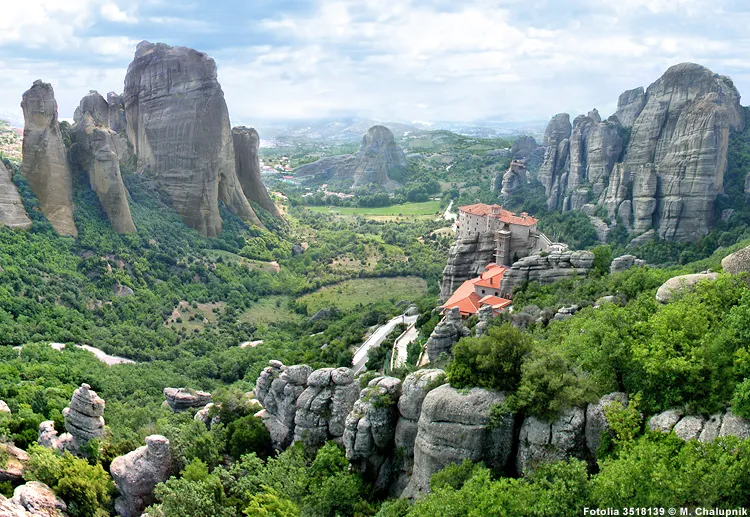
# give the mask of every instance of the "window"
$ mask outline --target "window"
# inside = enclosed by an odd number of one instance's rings
[[[483,288],[481,291],[482,294],[485,294],[485,290]]]

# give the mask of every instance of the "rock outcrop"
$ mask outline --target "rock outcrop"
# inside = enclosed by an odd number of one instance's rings
[[[568,115],[556,115],[549,124],[543,145],[547,148],[539,177],[545,187],[549,207],[576,211],[587,198],[606,208],[611,219],[640,235],[654,228],[659,238],[672,241],[694,240],[708,232],[714,225],[714,201],[723,188],[723,178],[726,167],[729,132],[744,128],[744,113],[739,103],[739,94],[730,79],[690,62],[672,67],[644,92],[641,87],[621,94],[615,115],[602,122],[597,112],[578,117],[570,128]]]
[[[67,159],[61,131],[58,122],[57,104],[51,84],[37,80],[29,90],[24,93],[21,105],[24,115],[23,161],[21,167],[21,172],[27,179],[40,204],[41,211],[60,235],[77,237],[77,230],[73,220],[72,175]]]
[[[585,428],[586,420],[586,413],[584,409],[577,407],[573,407],[564,411],[554,422],[550,423],[533,416],[525,419],[520,431],[516,467],[518,472],[526,475],[532,473],[540,463],[550,463],[573,457],[585,459],[587,455]]]
[[[28,454],[23,450],[10,443],[0,443],[0,457],[6,458],[4,464],[0,461],[0,482],[8,481],[13,484],[17,484],[23,481],[26,465],[29,460]]]
[[[41,422],[39,429],[38,444],[60,451],[67,451],[77,455],[85,455],[85,448],[89,441],[103,438],[105,431],[105,422],[103,416],[105,407],[105,403],[89,385],[84,383],[74,392],[69,405],[63,411],[66,433],[59,436],[52,421]]]
[[[544,252],[531,255],[523,258],[513,264],[509,270],[504,273],[501,288],[501,295],[512,294],[513,290],[525,282],[536,281],[542,284],[549,284],[561,279],[587,275],[593,266],[594,256],[590,251],[555,251],[548,253]]]
[[[723,270],[733,275],[737,275],[743,273],[750,272],[750,246],[741,249],[729,255],[722,260],[721,263]]]
[[[481,307],[477,313],[478,321],[475,327],[475,337],[482,337],[486,332],[490,324],[491,320],[495,317],[494,310],[491,305],[486,305]]]
[[[430,361],[436,361],[442,353],[451,354],[453,346],[456,342],[462,338],[470,335],[470,330],[464,326],[459,309],[456,307],[445,310],[443,319],[437,324],[427,340],[425,347]]]
[[[510,154],[512,160],[518,160],[527,159],[539,146],[533,136],[526,136],[526,135],[518,138],[514,141],[511,147]]]
[[[110,108],[106,100],[97,91],[92,91],[84,97],[75,113],[75,120],[76,160],[81,168],[87,173],[91,187],[97,195],[105,212],[113,227],[119,233],[131,233],[136,231],[129,207],[126,188],[123,183],[120,171],[120,152],[116,133],[109,128]]]
[[[256,416],[261,418],[269,431],[273,446],[279,451],[299,440],[312,447],[318,447],[329,440],[342,441],[347,416],[351,410],[360,392],[359,385],[354,379],[352,370],[348,368],[325,368],[313,371],[308,365],[284,366],[280,361],[270,361],[270,365],[262,371],[256,383],[255,394],[263,409]]]
[[[0,225],[6,226],[10,228],[27,230],[33,225],[27,214],[24,207],[23,202],[16,186],[13,182],[11,174],[0,159]]]
[[[398,401],[399,416],[394,435],[394,443],[397,459],[395,467],[397,468],[396,476],[391,485],[391,495],[398,496],[403,492],[407,485],[413,470],[414,456],[414,449],[422,407],[425,398],[430,391],[447,381],[444,371],[439,369],[424,369],[410,374],[404,379],[401,390],[401,395]]]
[[[215,61],[205,54],[188,48],[144,41],[137,46],[134,60],[129,66],[125,81],[124,102],[128,135],[138,159],[138,167],[168,193],[174,207],[185,223],[205,236],[215,236],[220,233],[222,223],[219,212],[220,200],[236,215],[254,224],[261,224],[245,197],[235,171],[235,155],[228,112],[223,93],[218,82]]]
[[[25,484],[19,486],[15,488],[12,499],[8,499],[0,494],[0,514],[4,517],[64,517],[67,510],[66,504],[59,498],[54,493],[47,485],[37,481],[30,481]]]
[[[610,431],[610,426],[606,416],[605,409],[611,404],[618,404],[623,408],[627,406],[628,402],[628,398],[627,394],[620,392],[617,392],[605,395],[596,403],[589,404],[586,409],[585,422],[585,443],[589,453],[592,457],[596,455],[597,450],[600,446],[603,433]]]
[[[714,414],[707,419],[699,415],[685,415],[681,410],[669,410],[653,416],[648,423],[649,430],[667,433],[674,431],[677,436],[683,440],[697,439],[702,442],[711,441],[719,437],[734,436],[744,440],[750,438],[750,420],[736,416],[730,411]]]
[[[151,435],[146,438],[146,445],[139,448],[123,456],[119,456],[112,461],[110,472],[120,494],[115,503],[115,509],[120,517],[139,517],[145,508],[154,501],[153,496],[153,490],[156,484],[166,481],[169,477],[171,464],[171,457],[169,440],[163,436],[157,435]]]
[[[185,388],[174,388],[168,387],[163,389],[167,404],[175,412],[187,410],[191,408],[201,408],[207,405],[211,399],[211,393]]]
[[[485,271],[486,266],[495,261],[496,244],[494,234],[490,232],[483,232],[456,239],[450,249],[447,264],[443,271],[443,279],[440,296],[441,300],[446,300],[467,280],[475,278]]]
[[[671,278],[659,287],[656,294],[656,299],[661,303],[669,303],[676,295],[692,288],[701,281],[712,281],[718,279],[718,273],[708,271],[700,273],[684,275]]]
[[[370,128],[363,137],[359,151],[354,155],[344,155],[322,158],[316,161],[297,168],[294,173],[301,178],[306,177],[315,181],[342,180],[352,179],[354,188],[372,183],[377,184],[387,189],[395,188],[399,184],[390,177],[403,174],[408,166],[402,149],[396,143],[393,133],[385,126],[377,125]]]
[[[631,269],[633,267],[641,267],[645,266],[645,261],[636,257],[636,256],[627,254],[618,257],[613,260],[610,265],[610,274],[613,274]]]
[[[346,418],[343,439],[347,457],[354,468],[361,472],[366,479],[374,482],[375,490],[381,492],[388,489],[395,473],[393,447],[399,413],[397,405],[401,394],[402,384],[400,379],[392,377],[377,377],[369,382],[367,387],[362,390],[351,411]]]
[[[258,154],[260,139],[257,131],[253,128],[240,126],[232,128],[232,134],[235,153],[235,165],[238,178],[247,199],[256,203],[275,217],[281,218],[281,214],[274,203],[261,179],[260,161]]]
[[[490,409],[493,405],[503,403],[505,399],[504,394],[473,387],[468,393],[463,393],[448,385],[443,385],[427,393],[422,404],[414,450],[413,473],[403,496],[413,498],[429,491],[429,481],[432,474],[452,463],[459,463],[465,459],[484,462],[488,467],[502,471],[507,467],[512,452],[514,431],[514,419],[512,415],[505,415],[497,425],[489,426]]]

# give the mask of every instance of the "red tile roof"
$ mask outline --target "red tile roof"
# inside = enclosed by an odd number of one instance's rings
[[[473,215],[484,216],[488,216],[510,224],[514,224],[524,226],[532,226],[538,223],[537,219],[525,213],[518,215],[504,209],[498,205],[489,205],[481,203],[477,204],[459,207],[460,211]],[[498,213],[492,213],[494,208]]]
[[[479,277],[465,281],[442,306],[443,309],[458,307],[461,314],[465,316],[467,315],[476,314],[483,305],[492,305],[494,309],[500,309],[512,304],[510,300],[493,296],[480,297],[475,291],[475,286],[495,288],[499,288],[503,275],[507,268],[491,263]]]

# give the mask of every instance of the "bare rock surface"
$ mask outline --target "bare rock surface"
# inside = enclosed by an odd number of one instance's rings
[[[643,87],[639,87],[634,89],[625,91],[619,96],[617,108],[615,115],[621,124],[627,128],[631,128],[640,115],[646,104],[646,95]]]
[[[0,224],[14,229],[21,229],[25,230],[31,228],[32,223],[27,214],[17,188],[13,182],[11,174],[0,159]]]
[[[510,460],[513,444],[513,415],[506,415],[499,424],[493,427],[489,426],[490,409],[493,405],[504,402],[505,397],[503,393],[474,388],[466,392],[459,391],[448,385],[443,385],[427,393],[422,405],[414,451],[413,474],[402,496],[414,498],[429,491],[429,480],[432,474],[452,463],[459,463],[465,459],[484,462],[488,467],[503,471]]]
[[[737,275],[741,273],[750,272],[750,246],[741,249],[729,255],[722,260],[721,263],[723,270],[733,275]]]
[[[4,465],[0,464],[0,482],[9,481],[14,484],[22,483],[26,465],[29,460],[28,454],[23,450],[10,443],[0,443],[0,455],[7,458]]]
[[[228,208],[238,216],[254,224],[260,223],[245,197],[235,171],[235,154],[228,112],[223,92],[218,82],[215,62],[207,55],[192,49],[142,41],[137,47],[133,62],[129,66],[125,81],[124,103],[127,123],[127,133],[138,159],[138,167],[168,193],[174,207],[185,223],[205,236],[215,236],[220,233],[222,224],[219,212],[219,201],[224,202]]]
[[[476,277],[484,271],[487,265],[495,260],[496,245],[494,233],[490,232],[481,232],[462,238],[457,238],[449,251],[448,261],[444,270],[440,296],[442,300],[447,300],[465,281]]]
[[[91,187],[97,195],[114,229],[119,233],[131,233],[136,231],[131,214],[127,196],[127,191],[123,183],[120,170],[120,157],[121,153],[115,132],[109,128],[109,104],[98,92],[92,91],[82,99],[75,113],[76,159],[82,169],[86,171]]]
[[[676,295],[692,288],[701,281],[715,281],[718,277],[718,273],[707,271],[700,273],[684,275],[671,278],[659,287],[656,294],[657,301],[664,303],[669,303]]]
[[[139,448],[123,456],[119,456],[112,461],[110,472],[120,494],[115,503],[115,509],[120,517],[139,517],[144,509],[153,502],[153,490],[156,484],[166,481],[169,477],[171,461],[171,456],[168,438],[160,435],[151,435],[146,438],[146,445]]]
[[[52,421],[45,421],[40,424],[38,434],[38,444],[57,450],[61,452],[68,451],[76,455],[85,455],[84,449],[90,440],[103,438],[105,431],[105,422],[103,416],[105,407],[105,403],[89,385],[85,383],[75,390],[70,403],[63,411],[66,433],[59,435]]]
[[[613,274],[628,270],[633,267],[641,267],[645,266],[645,261],[636,257],[636,256],[627,254],[617,257],[611,262],[610,267],[610,274]]]
[[[73,221],[72,174],[69,166],[58,120],[57,106],[52,85],[38,80],[23,95],[21,106],[23,110],[25,123],[24,127],[22,173],[27,179],[31,188],[39,201],[41,210],[58,233],[65,236],[77,236],[77,230]]]
[[[516,467],[519,473],[528,474],[534,471],[540,463],[554,462],[573,457],[583,459],[588,456],[585,431],[586,412],[583,408],[573,407],[564,411],[554,422],[550,423],[533,416],[525,418],[520,431]]]
[[[63,517],[67,509],[66,504],[58,497],[54,493],[51,488],[43,483],[36,481],[28,481],[28,482],[15,488],[11,502],[16,505],[24,509],[31,515],[35,517]]]
[[[453,346],[459,340],[470,335],[470,330],[464,326],[459,309],[455,307],[446,310],[443,318],[435,327],[433,331],[430,335],[425,346],[430,361],[436,361],[441,353],[451,354]]]
[[[235,164],[238,177],[244,193],[248,200],[256,203],[274,216],[280,218],[281,214],[271,198],[261,179],[260,161],[258,154],[260,139],[257,131],[253,128],[241,126],[232,128],[232,135],[235,153]]]
[[[665,433],[673,431],[681,439],[686,441],[696,439],[702,442],[710,442],[720,437],[733,436],[743,440],[750,437],[750,420],[739,417],[729,411],[712,415],[708,419],[700,415],[684,415],[681,410],[668,410],[652,417],[649,421],[648,426],[650,430]]]
[[[515,287],[519,286],[525,282],[536,281],[542,284],[550,284],[560,279],[578,276],[582,277],[588,274],[593,267],[594,255],[589,251],[557,251],[548,253],[537,253],[521,259],[513,264],[509,270],[505,272],[501,285],[501,295],[512,294]]]
[[[597,403],[588,405],[586,409],[585,431],[586,447],[591,455],[594,456],[601,443],[602,434],[610,429],[609,423],[606,417],[605,408],[611,404],[618,404],[622,407],[626,407],[628,403],[628,399],[627,394],[620,392],[615,392],[603,396]]]
[[[163,389],[167,404],[174,412],[183,411],[192,408],[202,408],[211,401],[211,393],[185,388],[174,388],[168,387]]]
[[[270,361],[270,365],[263,370],[256,382],[255,394],[259,402],[264,408],[258,415],[264,422],[270,434],[273,446],[280,451],[292,443],[294,436],[295,419],[297,408],[296,404],[297,400],[307,387],[307,378],[313,371],[308,365],[297,365],[286,367],[279,361]]]

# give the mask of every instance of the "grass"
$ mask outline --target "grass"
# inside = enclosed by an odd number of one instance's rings
[[[389,300],[395,302],[403,300],[414,301],[427,294],[427,284],[423,279],[416,277],[395,277],[393,278],[379,278],[357,279],[350,280],[322,288],[299,298],[298,302],[307,304],[309,314],[313,314],[323,308],[335,307],[344,310],[353,308],[359,304],[365,305]]]
[[[226,302],[198,303],[193,307],[188,301],[181,301],[167,320],[164,325],[170,325],[178,330],[183,328],[188,331],[201,330],[208,324],[212,325],[216,324],[218,317],[226,308]]]
[[[279,267],[277,263],[267,262],[253,259],[249,259],[233,253],[223,250],[212,249],[205,252],[205,256],[211,261],[216,262],[220,258],[227,263],[237,263],[245,266],[253,270],[262,270],[271,273],[276,273],[279,271]]]
[[[251,324],[256,326],[263,325],[271,325],[277,323],[299,321],[304,317],[288,309],[287,304],[289,298],[285,296],[270,296],[261,299],[241,315],[239,319],[242,322]]]
[[[420,203],[408,203],[385,207],[338,207],[334,206],[328,207],[325,206],[307,207],[314,212],[332,214],[344,216],[361,216],[373,219],[390,219],[401,217],[408,219],[427,219],[435,217],[440,210],[440,201],[429,201]]]

